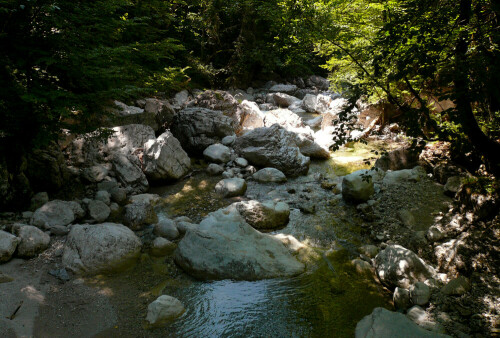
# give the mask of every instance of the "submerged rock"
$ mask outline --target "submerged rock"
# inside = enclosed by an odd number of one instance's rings
[[[222,209],[212,213],[202,221],[197,229],[188,230],[184,238],[180,241],[175,254],[175,260],[186,272],[200,279],[219,279],[254,280],[297,275],[304,271],[304,265],[296,260],[279,240],[271,236],[259,232],[248,225],[239,213],[233,209]]]
[[[112,272],[127,267],[135,262],[139,256],[142,244],[139,238],[128,228],[121,224],[109,223],[92,225],[74,225],[69,234],[65,246],[62,260],[63,264],[67,269],[77,273],[91,273]]]
[[[184,307],[180,301],[176,298],[166,295],[162,295],[156,299],[156,300],[149,304],[148,309],[146,320],[152,325],[155,326],[163,324],[178,317],[185,311]]]

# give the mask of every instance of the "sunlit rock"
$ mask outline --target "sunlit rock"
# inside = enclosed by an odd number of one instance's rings
[[[109,223],[92,225],[73,225],[66,241],[62,259],[63,265],[68,269],[76,273],[96,273],[116,271],[131,265],[136,261],[140,254],[142,244],[139,238],[128,228],[121,224]]]
[[[200,279],[218,279],[255,280],[267,278],[283,277],[297,275],[304,271],[304,265],[296,260],[279,240],[269,235],[263,234],[252,228],[236,210],[223,209],[212,213],[202,221],[197,229],[188,230],[184,238],[180,241],[175,254],[175,260],[186,272]]]

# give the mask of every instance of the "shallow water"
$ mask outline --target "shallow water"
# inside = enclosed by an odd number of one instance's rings
[[[325,161],[312,161],[308,176],[291,179],[285,184],[261,184],[249,181],[246,195],[258,200],[277,199],[288,202],[292,208],[289,225],[277,232],[292,235],[310,246],[309,252],[299,257],[307,266],[307,272],[295,278],[263,280],[251,282],[226,280],[220,281],[193,281],[188,285],[166,288],[163,292],[181,300],[186,307],[184,315],[166,327],[153,330],[153,335],[183,337],[287,337],[322,336],[348,337],[353,336],[356,323],[376,307],[392,308],[389,294],[369,276],[359,275],[349,262],[357,256],[355,248],[362,243],[360,228],[362,221],[356,218],[356,213],[348,212],[349,206],[338,200],[333,203],[334,193],[321,188],[314,175],[319,173],[328,178],[334,178],[370,166],[363,160],[374,155],[370,150],[379,150],[385,146],[381,143],[367,144],[355,144],[344,148],[333,154],[332,159]],[[221,177],[211,177],[200,171],[187,180],[165,187],[157,188],[152,191],[164,197],[158,208],[159,217],[173,217],[187,215],[197,222],[210,212],[233,203],[236,199],[222,199],[214,193],[214,186]],[[315,204],[315,213],[305,214],[294,208],[294,204],[301,203],[302,198]]]

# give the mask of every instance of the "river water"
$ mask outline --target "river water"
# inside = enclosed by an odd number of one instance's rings
[[[291,234],[309,247],[301,252],[300,260],[306,263],[307,269],[305,273],[294,278],[264,280],[251,282],[226,280],[218,281],[198,281],[186,276],[178,283],[166,282],[160,286],[160,292],[177,298],[186,306],[186,311],[180,318],[164,327],[151,330],[150,335],[181,337],[346,337],[353,336],[356,323],[376,307],[392,308],[390,296],[371,276],[363,275],[355,271],[350,261],[357,257],[356,248],[363,243],[362,220],[358,218],[353,207],[345,204],[331,191],[321,188],[317,175],[332,179],[367,166],[362,160],[371,156],[370,150],[382,148],[382,144],[356,145],[337,152],[332,160],[313,162],[308,175],[293,179],[282,185],[249,183],[246,196],[257,200],[278,199],[288,202],[292,209],[289,225],[275,233]],[[166,187],[157,188],[152,191],[163,196],[163,201],[158,206],[159,217],[173,217],[186,215],[198,222],[210,212],[226,206],[235,201],[222,199],[214,193],[214,186],[220,178],[209,177],[200,170],[189,179]],[[298,209],[304,204],[310,204],[314,211],[304,213]]]

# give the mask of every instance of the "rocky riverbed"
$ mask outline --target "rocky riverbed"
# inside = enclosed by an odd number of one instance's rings
[[[421,155],[409,149],[405,138],[394,125],[369,138],[378,120],[361,105],[354,116],[361,131],[351,138],[365,137],[366,143],[348,143],[335,153],[329,150],[339,126],[337,116],[345,102],[338,94],[328,92],[326,80],[311,76],[308,87],[271,83],[260,89],[180,92],[172,100],[144,99],[132,107],[118,102],[112,137],[102,142],[87,136],[70,135],[60,144],[65,157],[64,167],[74,189],[74,198],[62,200],[41,191],[33,196],[31,210],[20,213],[3,213],[0,234],[0,335],[5,336],[305,336],[392,336],[402,332],[411,336],[486,336],[498,333],[499,283],[496,270],[498,259],[498,212],[496,201],[465,194],[461,188],[468,174],[439,156],[441,145],[427,145]],[[374,162],[373,152],[389,152]]]

